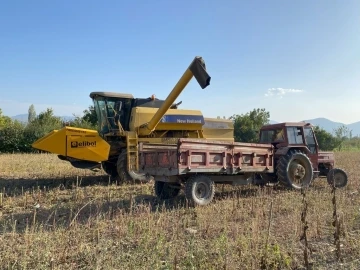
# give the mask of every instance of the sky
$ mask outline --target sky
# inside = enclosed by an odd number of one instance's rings
[[[255,108],[264,108],[270,112],[270,119],[277,121],[298,121],[320,117],[324,117],[347,124],[360,120],[360,34],[360,0],[328,0],[306,1],[217,0],[180,1],[158,0],[106,1],[30,0],[0,1],[0,107],[5,115],[11,116],[26,113],[30,104],[34,104],[37,113],[51,107],[57,115],[79,115],[92,104],[89,94],[93,91],[104,91],[130,93],[137,97],[148,97],[155,93],[157,98],[165,99],[196,55],[203,57],[211,80],[210,86],[203,90],[193,78],[176,101],[182,101],[180,108],[200,110],[206,117],[229,116],[246,113]]]

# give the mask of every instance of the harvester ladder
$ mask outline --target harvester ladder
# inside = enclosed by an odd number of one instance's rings
[[[128,171],[133,170],[138,171],[139,164],[138,161],[138,140],[137,133],[132,131],[128,131],[126,135],[127,149],[127,161]]]

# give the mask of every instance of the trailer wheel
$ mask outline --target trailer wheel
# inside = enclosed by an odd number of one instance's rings
[[[155,193],[158,198],[162,200],[169,199],[176,197],[179,194],[181,186],[179,184],[175,183],[170,183],[159,181],[155,181],[154,188]]]
[[[277,176],[280,182],[284,185],[291,188],[295,189],[299,189],[310,186],[311,182],[313,179],[313,169],[312,164],[310,160],[307,155],[298,150],[290,149],[288,153],[280,158],[278,162],[276,167],[277,171]]]
[[[348,177],[346,172],[343,170],[339,168],[334,168],[330,170],[329,171],[327,175],[327,181],[330,186],[334,186],[335,184],[335,188],[341,188],[346,186],[348,181]]]
[[[215,185],[213,181],[212,181],[210,177],[203,175],[196,175],[191,177],[186,181],[185,188],[185,196],[187,200],[196,204],[201,205],[205,205],[209,204],[212,200],[214,196],[215,192]]]

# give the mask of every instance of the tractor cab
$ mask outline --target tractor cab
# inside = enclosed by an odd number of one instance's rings
[[[259,143],[269,143],[273,145],[277,148],[291,146],[307,147],[311,154],[318,154],[318,146],[314,131],[311,124],[303,122],[298,122],[294,123],[286,122],[287,123],[282,123],[263,126],[260,131]]]
[[[313,165],[315,174],[322,176],[325,176],[335,165],[334,153],[320,151],[319,147],[313,127],[310,123],[300,122],[290,123],[292,122],[287,122],[283,123],[266,125],[261,128],[258,142],[272,144],[276,149],[287,148],[296,148],[306,153]]]

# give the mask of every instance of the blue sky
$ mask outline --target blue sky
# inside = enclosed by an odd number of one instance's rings
[[[89,96],[90,91],[109,91],[131,93],[137,97],[148,97],[153,94],[160,98],[165,98],[196,55],[203,56],[212,79],[210,86],[203,91],[193,79],[178,99],[183,101],[181,108],[200,109],[205,116],[214,117],[245,113],[255,108],[266,108],[271,113],[271,119],[278,121],[296,121],[318,117],[325,117],[346,123],[360,121],[360,60],[360,12],[360,1],[355,0],[279,1],[241,0],[155,1],[88,1],[80,0],[74,1],[15,0],[0,2],[0,107],[7,116],[26,113],[30,104],[34,104],[38,113],[49,106],[59,115],[81,114],[91,103]]]

